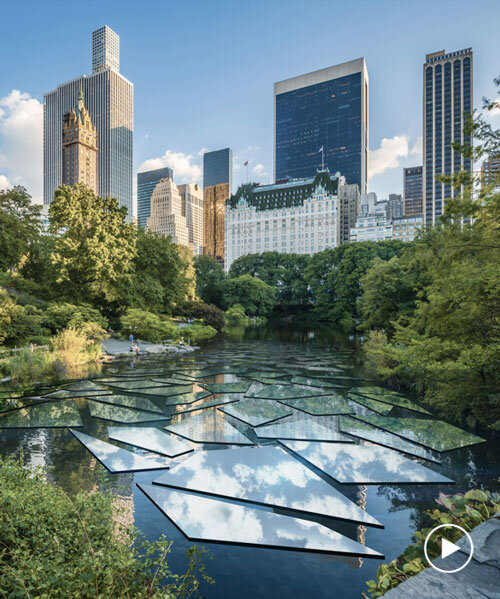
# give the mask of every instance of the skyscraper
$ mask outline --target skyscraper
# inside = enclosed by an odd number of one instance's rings
[[[314,177],[318,169],[324,167],[345,177],[347,184],[358,184],[361,193],[366,193],[368,154],[369,93],[368,75],[364,58],[355,60],[275,83],[274,88],[274,172],[276,180]]]
[[[154,170],[143,172],[137,174],[137,216],[139,226],[146,227],[147,218],[151,215],[151,196],[156,186],[160,181],[161,179],[168,178],[173,180],[173,171],[169,166]]]
[[[125,206],[128,211],[128,220],[132,219],[132,159],[133,125],[133,85],[119,73],[119,37],[107,26],[93,32],[92,60],[93,72],[90,76],[84,75],[60,85],[54,90],[44,95],[44,203],[49,204],[54,196],[54,192],[63,181],[63,155],[61,142],[63,133],[63,115],[71,111],[81,88],[85,99],[85,104],[91,119],[97,130],[99,147],[98,160],[98,195],[117,197],[121,206]]]
[[[423,167],[421,166],[403,168],[403,212],[405,216],[415,216],[423,213],[422,195],[423,191],[422,184],[423,184],[422,175]]]
[[[189,233],[189,245],[195,256],[199,255],[203,253],[203,242],[204,244],[203,231],[204,207],[203,192],[197,183],[190,183],[177,186],[182,199],[182,214],[185,216]]]
[[[176,185],[169,177],[161,180],[156,186],[151,196],[151,214],[147,219],[146,230],[159,233],[165,236],[171,236],[173,242],[177,244],[188,246],[189,242],[189,233],[185,216],[182,213],[182,198]]]
[[[225,205],[230,193],[229,183],[222,183],[204,188],[204,253],[211,256],[222,263],[224,262],[225,230]]]
[[[207,152],[203,155],[203,184],[204,188],[225,183],[229,183],[229,193],[231,193],[232,187],[232,151],[229,147],[215,151]]]
[[[96,192],[98,188],[97,158],[98,152],[98,137],[96,127],[93,125],[85,105],[82,90],[80,90],[76,106],[72,108],[70,112],[64,115],[62,144],[63,148],[63,184],[72,185],[78,183],[83,183]]]
[[[357,184],[352,184],[348,185],[339,185],[338,190],[339,214],[339,231],[338,244],[350,243],[350,232],[353,227],[355,227],[357,217],[360,210],[360,192]]]
[[[461,50],[446,54],[444,50],[426,55],[426,61],[423,66],[423,198],[424,220],[426,224],[435,224],[443,213],[446,198],[452,197],[455,193],[451,186],[440,182],[437,177],[441,174],[452,174],[464,170],[472,170],[471,160],[452,150],[451,142],[471,143],[471,138],[464,133],[464,123],[467,115],[473,112],[473,57],[472,48]]]
[[[386,202],[386,211],[387,217],[391,219],[403,217],[403,203],[401,194],[389,194],[388,200]]]

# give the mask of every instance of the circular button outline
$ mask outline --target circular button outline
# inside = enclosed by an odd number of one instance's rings
[[[472,558],[474,550],[474,545],[471,537],[465,529],[458,525],[449,523],[451,524],[442,524],[436,527],[429,532],[424,543],[424,554],[430,566],[439,572],[449,574],[458,572],[465,568],[470,562]],[[427,547],[428,541],[432,534],[436,531],[442,528],[447,528],[449,527],[456,528],[463,532],[467,538],[469,542],[470,546],[470,553],[468,558],[466,562],[461,566],[453,570],[445,570],[440,568],[433,564],[429,557],[427,553]]]

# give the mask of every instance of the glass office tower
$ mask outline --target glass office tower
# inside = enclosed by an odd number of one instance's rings
[[[346,179],[347,184],[358,184],[361,193],[366,193],[367,184],[369,89],[368,77],[365,60],[362,58],[282,81],[274,84],[274,172],[276,180],[314,177],[318,169],[325,167],[332,173],[340,172]]]
[[[169,166],[154,170],[143,172],[137,174],[137,216],[139,226],[146,227],[147,219],[151,214],[151,196],[157,184],[164,178],[168,178],[173,180],[173,171]]]
[[[421,215],[423,211],[422,196],[423,191],[422,186],[422,166],[403,168],[403,208],[405,216]]]
[[[472,165],[470,160],[451,148],[451,142],[471,143],[470,137],[464,134],[464,124],[467,114],[471,114],[473,109],[473,85],[472,81],[473,57],[472,48],[462,50],[449,53],[441,51],[426,55],[426,61],[423,66],[423,196],[424,218],[426,224],[436,224],[443,212],[446,199],[452,197],[455,193],[451,186],[440,182],[438,178],[440,174],[452,174],[464,170],[472,170]]]
[[[232,151],[229,147],[215,151],[207,152],[203,155],[203,186],[204,188],[225,183],[229,183],[229,191],[231,194],[232,184]]]

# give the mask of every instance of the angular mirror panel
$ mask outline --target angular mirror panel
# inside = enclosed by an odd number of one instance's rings
[[[292,414],[292,410],[278,403],[271,400],[266,400],[254,398],[240,400],[228,406],[219,409],[223,412],[243,422],[252,426],[257,426],[281,419],[288,415]]]
[[[333,389],[343,385],[325,381],[324,379],[320,379],[313,377],[302,376],[292,375],[289,380],[290,383],[295,384],[316,387],[328,389],[329,388]]]
[[[93,391],[97,391],[101,392],[104,390],[102,385],[100,385],[90,380],[82,380],[64,387],[65,390],[72,391],[80,391],[78,392],[86,391],[84,392]]]
[[[165,420],[169,417],[165,415],[156,414],[151,412],[145,412],[130,408],[111,405],[89,400],[88,404],[91,416],[97,418],[126,423],[133,423],[148,422]]]
[[[163,410],[154,405],[149,399],[130,395],[108,395],[106,396],[100,396],[94,400],[96,401],[126,407],[163,414]]]
[[[484,442],[485,440],[471,433],[469,433],[443,421],[426,419],[385,417],[376,415],[371,416],[356,416],[362,421],[420,444],[436,451],[442,452]]]
[[[237,401],[236,396],[229,394],[227,395],[217,395],[211,396],[207,399],[202,399],[187,405],[179,405],[175,406],[175,410],[171,415],[181,414],[223,405],[232,403]]]
[[[9,411],[25,407],[30,407],[34,405],[49,401],[46,397],[7,397],[5,398],[0,398],[0,413]]]
[[[61,389],[43,396],[47,399],[68,399],[80,397],[109,395],[113,391],[104,389],[100,390],[84,391],[74,391],[63,389]]]
[[[156,484],[273,507],[278,507],[308,514],[327,516],[332,518],[381,527],[379,522],[283,449],[275,446],[265,446],[256,448],[242,448],[226,450],[197,451],[153,482]]]
[[[212,393],[245,393],[249,388],[252,382],[236,382],[232,383],[216,383],[208,384],[202,383],[201,386],[206,389]]]
[[[432,453],[423,447],[409,442],[391,433],[387,432],[354,418],[346,416],[340,416],[339,421],[341,431],[365,440],[397,450],[404,453],[437,463],[440,463],[438,459],[434,457]]]
[[[166,469],[169,467],[165,462],[137,454],[78,431],[70,429],[71,433],[112,473],[118,473],[140,471],[162,469]]]
[[[359,394],[378,401],[425,414],[429,415],[432,414],[417,404],[398,393],[381,387],[373,387],[367,386],[365,387],[356,387],[350,390],[352,393]]]
[[[190,384],[186,385],[177,385],[147,389],[136,390],[138,394],[159,397],[167,397],[176,396],[182,394],[187,394],[200,391],[204,391],[204,389],[197,385]]]
[[[136,380],[124,380],[123,382],[119,382],[109,383],[110,386],[118,388],[123,390],[130,391],[137,389],[138,390],[156,388],[160,388],[165,387],[165,384],[160,382],[156,382],[149,379],[140,379]]]
[[[414,484],[431,483],[451,484],[452,480],[405,457],[396,451],[385,447],[370,444],[366,445],[294,441],[279,441],[286,447],[339,482],[355,484],[397,484],[410,483]]]
[[[213,410],[191,415],[180,421],[175,423],[170,423],[165,429],[189,440],[200,443],[215,443],[224,444],[253,445],[253,443],[228,422],[226,418],[219,412]]]
[[[380,414],[384,415],[388,415],[392,410],[395,406],[391,404],[384,403],[379,401],[351,393],[348,393],[347,397],[358,404]]]
[[[331,394],[331,389],[325,389],[294,385],[283,385],[279,384],[273,385],[254,383],[246,394],[247,397],[253,397],[265,399],[289,399],[325,395]]]
[[[79,412],[75,405],[72,401],[57,401],[40,403],[31,407],[21,408],[12,412],[8,412],[4,414],[0,414],[0,428],[41,428],[64,427],[78,427],[83,425]]]
[[[258,427],[255,431],[259,438],[276,439],[313,440],[336,442],[354,442],[339,431],[321,424],[318,420],[304,415],[299,417],[289,417],[280,422],[264,426]]]
[[[165,407],[172,406],[179,404],[189,404],[208,397],[212,395],[210,392],[204,391],[197,391],[199,392],[186,393],[177,395],[173,395],[168,397],[165,402]]]
[[[190,541],[208,543],[222,543],[255,547],[295,550],[383,559],[383,555],[324,526],[305,520],[262,510],[247,506],[232,504],[212,498],[199,496],[153,485],[141,485],[137,485],[145,494],[183,533]]]
[[[346,399],[338,395],[328,395],[326,396],[281,400],[283,404],[312,415],[318,416],[327,415],[352,414],[353,411]]]
[[[158,453],[172,458],[193,451],[189,445],[180,439],[161,430],[153,427],[129,427],[108,427],[108,438],[118,441],[137,447]]]

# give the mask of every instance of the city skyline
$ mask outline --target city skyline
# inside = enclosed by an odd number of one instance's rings
[[[110,2],[93,18],[83,15],[67,31],[64,27],[42,45],[35,27],[49,20],[53,10],[51,6],[42,14],[36,11],[28,17],[27,31],[34,30],[30,43],[6,64],[0,96],[0,185],[24,183],[39,202],[41,173],[37,176],[34,171],[41,152],[40,127],[40,101],[44,91],[89,70],[88,37],[91,31],[107,23],[121,38],[122,70],[127,78],[134,82],[136,91],[134,155],[134,171],[173,165],[177,183],[201,180],[203,150],[229,146],[234,148],[234,188],[247,178],[243,161],[249,160],[249,178],[264,184],[272,180],[272,87],[274,82],[364,56],[370,76],[371,97],[370,130],[370,179],[368,189],[383,197],[402,192],[402,167],[422,165],[420,149],[422,129],[422,65],[426,54],[443,49],[450,51],[472,46],[475,54],[474,75],[474,106],[480,106],[482,95],[492,95],[492,78],[498,74],[490,58],[493,53],[493,37],[473,26],[476,15],[449,14],[443,6],[433,6],[437,16],[446,12],[450,27],[417,31],[425,13],[425,2],[419,11],[399,7],[394,3],[386,3],[393,16],[389,27],[374,16],[374,9],[362,2],[350,12],[340,6],[329,7],[322,3],[303,5],[296,3],[295,17],[283,15],[285,26],[299,23],[306,28],[317,8],[326,16],[331,11],[354,18],[362,12],[373,17],[368,20],[374,34],[385,39],[383,44],[370,43],[367,26],[361,26],[356,39],[339,30],[335,42],[328,38],[324,26],[319,22],[314,40],[308,36],[277,46],[271,35],[271,25],[278,12],[277,6],[256,4],[251,12],[239,7],[236,15],[224,17],[224,25],[235,33],[267,15],[259,40],[250,53],[247,41],[222,64],[213,62],[223,48],[216,42],[207,56],[201,55],[198,44],[167,69],[163,82],[151,78],[164,57],[172,51],[183,26],[169,45],[149,33],[148,27],[157,30],[153,19],[145,14],[134,20],[116,11],[116,3]],[[182,85],[182,93],[169,95],[158,102],[158,96],[172,78]],[[32,156],[31,169],[22,164],[20,146]],[[34,67],[27,56],[37,48],[38,65],[46,63],[46,68]],[[408,19],[412,19],[412,31],[403,35],[398,27]],[[5,54],[12,43],[9,31],[0,43]],[[199,4],[195,29],[206,16],[204,7]],[[61,43],[70,49],[57,61],[53,60]],[[12,140],[15,126],[30,140]],[[221,95],[214,92],[224,76],[227,90]],[[243,10],[249,21],[243,27],[237,17]],[[210,76],[203,72],[208,59],[214,65]],[[197,89],[204,88],[203,96],[191,92],[191,78]],[[183,9],[175,8],[175,16],[182,22]],[[398,71],[398,87],[393,86],[393,74]],[[498,9],[489,4],[490,16]],[[14,21],[20,17],[7,9]],[[71,21],[72,8],[65,18]],[[395,34],[387,37],[388,27]]]

